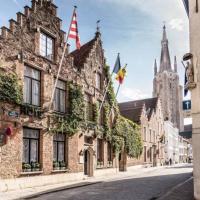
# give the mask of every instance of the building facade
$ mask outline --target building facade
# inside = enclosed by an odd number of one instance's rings
[[[190,145],[188,140],[180,136],[179,137],[179,145],[178,143],[179,149],[179,162],[181,163],[185,163],[189,162],[190,152]]]
[[[156,166],[163,165],[164,163],[164,140],[162,139],[164,135],[164,122],[160,100],[157,98],[149,98],[151,99],[146,99],[140,100],[121,103],[119,105],[120,111],[123,116],[127,118],[140,125],[141,127],[141,134],[143,141],[143,153],[141,157],[137,159],[134,159],[128,158],[127,163],[129,166],[132,165],[140,164],[152,166]]]
[[[17,12],[17,20],[11,19],[9,28],[2,27],[2,32],[0,38],[0,69],[1,79],[6,81],[0,81],[0,90],[4,93],[2,85],[6,87],[6,91],[10,91],[11,103],[7,102],[1,92],[0,97],[0,179],[14,178],[16,177],[36,175],[48,175],[56,173],[77,172],[81,172],[86,175],[93,176],[95,170],[117,166],[117,162],[113,153],[112,145],[104,139],[101,127],[102,127],[104,118],[103,111],[99,114],[98,119],[95,119],[95,113],[102,101],[105,88],[105,84],[108,80],[105,69],[105,61],[101,39],[101,34],[97,31],[94,38],[77,50],[71,53],[66,52],[58,81],[55,90],[53,105],[51,105],[51,101],[60,59],[62,55],[66,34],[61,28],[62,21],[57,15],[57,7],[51,1],[33,0],[31,7],[25,6],[24,13]],[[65,130],[70,127],[72,130],[75,125],[70,119],[70,111],[74,105],[73,116],[80,116],[79,111],[76,107],[84,104],[84,119],[86,123],[84,127],[72,135],[66,134]],[[23,93],[23,98],[22,103],[19,103],[19,96],[16,92],[16,87],[6,80],[8,78],[14,83],[18,83],[19,87],[18,91]],[[77,101],[83,95],[83,101]],[[69,123],[73,123],[73,126],[69,127]],[[98,130],[93,127],[100,127]],[[11,98],[15,94],[15,99]],[[55,127],[57,130],[55,134]]]
[[[200,81],[199,77],[200,67],[199,63],[200,55],[200,30],[199,26],[200,22],[200,14],[199,10],[200,8],[198,2],[199,1],[191,0],[189,1],[185,0],[183,1],[185,4],[187,13],[189,17],[190,41],[190,52],[189,56],[186,56],[184,60],[187,60],[188,64],[188,82],[186,86],[186,89],[190,89],[191,90],[192,112],[192,137],[193,157],[194,169],[193,173],[194,179],[194,197],[196,200],[200,200],[200,156],[199,158],[200,150],[200,144],[199,146],[200,138],[200,106],[199,102],[200,98]]]
[[[179,163],[179,132],[177,128],[169,121],[165,121],[164,124],[164,128],[165,136],[164,141],[165,139],[165,163],[168,164],[169,164],[170,158],[173,164],[178,163]]]
[[[166,32],[166,28],[164,25],[163,30],[163,35],[161,43],[162,46],[161,51],[160,66],[158,70],[156,59],[155,61],[154,68],[153,93],[153,97],[159,97],[161,101],[164,118],[164,120],[169,121],[171,121],[179,130],[183,130],[183,126],[182,107],[182,86],[179,85],[179,76],[177,70],[177,65],[176,56],[174,59],[174,67],[172,70],[170,55],[168,45],[168,41]]]

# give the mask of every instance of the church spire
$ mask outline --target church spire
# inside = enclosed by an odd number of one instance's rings
[[[154,67],[154,76],[156,76],[157,72],[157,62],[155,58]]]
[[[169,51],[168,46],[168,38],[167,40],[166,28],[164,24],[163,29],[163,37],[161,43],[162,47],[161,52],[160,67],[160,72],[167,71],[171,71],[171,64]]]
[[[176,55],[174,58],[174,72],[177,73],[177,64]]]

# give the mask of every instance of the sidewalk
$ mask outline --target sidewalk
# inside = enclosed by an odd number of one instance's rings
[[[102,171],[98,170],[95,177],[85,177],[81,179],[77,180],[77,177],[74,178],[74,182],[71,178],[70,180],[63,183],[47,185],[42,186],[19,189],[11,191],[4,192],[0,192],[0,199],[5,200],[9,200],[20,199],[34,195],[52,192],[53,191],[58,191],[68,189],[68,188],[81,187],[92,184],[96,184],[96,183],[108,180],[110,181],[115,180],[131,177],[151,172],[152,171],[157,170],[160,168],[164,168],[162,167],[153,167],[145,168],[142,166],[132,166],[134,167],[129,167],[127,172],[120,172],[115,170],[114,168],[115,172],[114,174],[113,171],[105,170]],[[28,178],[33,178],[31,177],[30,177]]]
[[[157,200],[194,200],[193,193],[193,178],[191,178],[185,181],[185,182],[180,184],[174,188],[162,197]]]

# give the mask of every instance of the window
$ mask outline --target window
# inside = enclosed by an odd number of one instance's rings
[[[44,57],[50,59],[48,60],[53,60],[54,54],[53,48],[54,44],[54,39],[43,33],[40,33],[40,55]]]
[[[152,147],[150,147],[149,152],[150,162],[152,162]]]
[[[100,90],[101,90],[101,74],[100,73],[96,73],[96,88]]]
[[[144,141],[148,141],[147,140],[146,127],[144,127]]]
[[[25,66],[24,77],[24,103],[27,103],[32,105],[39,106],[40,104],[40,89],[41,81],[40,83],[41,78],[40,71],[37,70],[27,66]]]
[[[65,135],[60,133],[56,134],[53,137],[53,160],[57,162],[65,161]]]
[[[153,142],[156,143],[156,134],[154,130],[153,133]]]
[[[86,113],[85,117],[86,115],[86,120],[91,121],[95,120],[94,119],[93,114],[93,106],[91,102],[91,96],[87,94],[85,96],[85,103],[86,107],[85,105]]]
[[[102,125],[104,124],[104,109],[102,105],[99,116],[99,124]],[[101,101],[98,101],[99,108],[99,110],[102,103]]]
[[[54,110],[60,112],[65,113],[66,109],[66,83],[64,81],[58,80],[57,85],[55,90],[54,99]]]
[[[144,162],[147,162],[147,150],[145,145],[144,148]]]
[[[99,162],[103,162],[103,155],[104,154],[103,147],[103,140],[101,139],[97,139],[97,161]]]
[[[35,129],[24,128],[23,131],[23,161],[24,163],[39,162],[39,138],[40,133],[39,130]]]
[[[108,142],[107,145],[107,159],[108,161],[112,161],[112,147],[111,143]]]
[[[150,136],[150,142],[152,142],[152,132],[150,128],[149,132]]]

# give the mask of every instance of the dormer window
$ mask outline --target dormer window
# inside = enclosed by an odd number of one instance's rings
[[[46,34],[44,33],[40,33],[40,55],[50,60],[53,60],[54,58],[54,39]]]

